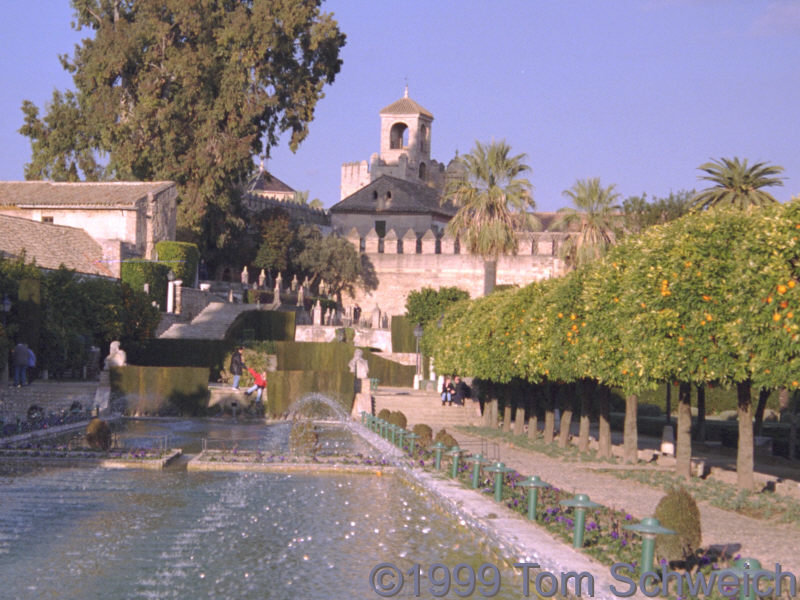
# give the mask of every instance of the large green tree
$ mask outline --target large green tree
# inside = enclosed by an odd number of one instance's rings
[[[725,158],[700,165],[699,170],[706,172],[698,179],[712,182],[713,186],[696,195],[692,203],[692,208],[698,210],[721,206],[744,208],[751,206],[763,206],[777,202],[773,196],[760,188],[783,185],[783,178],[778,175],[784,171],[782,167],[760,162],[748,167],[748,161],[735,157],[731,159]]]
[[[501,254],[516,254],[518,245],[516,231],[532,224],[532,215],[528,211],[535,207],[532,195],[532,184],[522,175],[531,169],[525,162],[526,154],[512,155],[510,146],[504,141],[486,144],[476,141],[475,146],[469,154],[460,157],[466,173],[466,178],[454,181],[443,196],[443,202],[451,202],[459,209],[447,226],[447,232],[460,239],[470,253],[481,256],[484,261],[484,294],[490,293],[494,288],[496,280],[496,261]]]
[[[178,232],[182,239],[199,242],[206,255],[229,245],[242,225],[236,216],[238,186],[251,173],[253,154],[266,153],[277,144],[282,132],[291,132],[289,145],[294,151],[306,135],[325,84],[332,83],[342,64],[338,55],[346,40],[331,15],[320,11],[321,0],[284,1],[242,0],[197,3],[178,0],[71,0],[75,13],[74,27],[93,32],[62,63],[73,76],[76,92],[55,95],[44,118],[31,102],[23,103],[25,122],[20,131],[31,139],[33,155],[25,173],[27,178],[77,179],[174,180],[179,186]],[[94,157],[108,158],[104,173],[100,173]]]

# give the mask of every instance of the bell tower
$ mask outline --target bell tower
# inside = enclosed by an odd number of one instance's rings
[[[432,114],[408,96],[408,87],[406,86],[404,96],[380,111],[381,133],[379,159],[385,165],[397,165],[402,162],[401,158],[404,154],[407,159],[407,178],[418,178],[424,180],[430,165]]]

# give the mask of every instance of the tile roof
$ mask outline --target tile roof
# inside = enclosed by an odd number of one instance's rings
[[[399,115],[420,114],[433,119],[433,115],[419,104],[415,101],[407,97],[404,97],[383,108],[380,112],[380,114],[395,114]]]
[[[267,171],[262,169],[248,183],[246,188],[248,192],[281,193],[294,193],[295,190]]]
[[[22,218],[0,215],[0,254],[9,257],[18,257],[24,251],[28,260],[35,259],[37,265],[42,268],[56,270],[62,264],[81,273],[110,277],[114,276],[107,264],[103,262],[102,246],[81,229],[59,225],[47,224]]]
[[[173,182],[166,181],[156,182],[61,182],[39,181],[2,181],[0,185],[0,206],[35,207],[45,206],[50,207],[133,207],[142,199],[146,199],[149,193],[155,195],[174,186]]]
[[[424,184],[384,175],[334,205],[329,209],[329,213],[375,213],[379,212],[385,214],[438,214],[449,218],[455,214],[456,210],[451,203],[440,204],[440,195],[438,191]],[[391,192],[391,199],[387,200],[382,210],[378,210],[378,198],[386,198],[387,192]]]

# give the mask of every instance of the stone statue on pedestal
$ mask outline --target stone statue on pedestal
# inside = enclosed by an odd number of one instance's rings
[[[249,275],[247,267],[245,265],[241,273],[241,283],[246,286],[249,284]]]
[[[322,309],[320,301],[318,300],[314,307],[313,312],[313,325],[322,325]]]
[[[108,371],[111,367],[126,366],[126,355],[125,351],[121,349],[119,341],[112,341],[110,345],[110,351],[104,362],[104,369]]]
[[[258,282],[258,287],[263,289],[265,287],[266,281],[266,276],[265,271],[266,270],[262,269],[259,275]]]

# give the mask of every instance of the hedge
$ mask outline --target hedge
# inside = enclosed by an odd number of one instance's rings
[[[352,358],[354,350],[353,346],[337,342],[276,342],[277,357],[278,361],[277,370],[340,371],[349,372],[348,364]]]
[[[167,294],[167,275],[171,266],[159,262],[136,259],[129,259],[121,262],[120,276],[123,283],[127,283],[133,290],[142,291],[145,283],[149,284],[150,295],[158,303],[161,310],[165,310]]]
[[[174,273],[177,279],[181,280],[184,286],[190,287],[194,287],[200,256],[198,248],[194,243],[171,241],[161,241],[156,244],[155,249],[159,262],[166,264]]]
[[[368,362],[369,368],[369,377],[379,379],[380,385],[395,387],[412,387],[416,368],[414,365],[404,365],[384,358],[379,355],[368,350],[364,350],[363,353]]]
[[[392,351],[402,353],[412,353],[416,352],[416,340],[413,332],[415,324],[411,322],[407,316],[392,316],[391,323],[391,333]]]
[[[209,395],[208,386],[209,372],[207,368],[193,367],[154,367],[129,365],[122,367],[115,367],[110,370],[110,379],[112,394],[125,396],[126,405],[125,412],[129,414],[174,415],[174,414],[195,415],[202,413],[206,408]]]
[[[188,339],[172,338],[155,338],[147,340],[138,348],[126,349],[129,364],[145,366],[186,367],[202,367],[210,369],[212,373],[218,373],[226,366],[225,357],[232,347],[231,341],[223,340]]]
[[[288,370],[280,370],[268,374],[267,393],[267,410],[270,415],[282,415],[286,413],[293,402],[300,399],[308,393],[317,392],[322,394],[337,402],[348,415],[351,413],[354,396],[354,375],[348,371]]]
[[[16,305],[16,318],[18,327],[17,342],[25,343],[38,354],[41,334],[42,313],[41,300],[41,281],[37,279],[26,278],[19,281],[18,298]]]
[[[244,330],[251,330],[253,335],[252,339],[257,340],[293,341],[295,336],[295,312],[267,311],[255,309],[241,313],[229,327],[225,338],[232,342],[239,342],[244,340]]]

